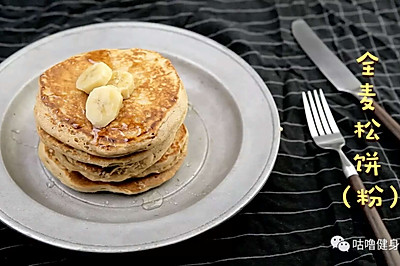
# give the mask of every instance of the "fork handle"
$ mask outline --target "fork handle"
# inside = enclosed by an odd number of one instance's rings
[[[390,244],[391,237],[382,220],[377,210],[374,206],[370,208],[366,205],[361,206],[369,222],[369,223],[372,228],[377,239],[386,239]],[[400,265],[400,256],[397,250],[383,250],[384,257],[388,265],[391,266]],[[358,175],[353,175],[349,177],[349,181],[354,191],[358,191],[365,188],[362,181]],[[368,196],[368,203],[370,200]]]
[[[375,114],[386,127],[388,129],[395,135],[398,140],[400,140],[400,127],[399,123],[394,120],[385,110],[385,109],[380,106],[375,100],[373,103],[373,105],[375,108],[374,112]]]

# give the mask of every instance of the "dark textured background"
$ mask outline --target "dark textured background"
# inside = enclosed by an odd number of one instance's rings
[[[247,1],[243,0],[177,1],[95,1],[91,0],[75,1],[9,1],[0,3],[0,61],[19,49],[43,37],[76,26],[109,21],[151,21],[188,29],[209,37],[231,49],[247,61],[263,78],[274,98],[278,108],[283,129],[279,154],[273,171],[266,185],[250,204],[228,221],[201,235],[181,243],[159,249],[135,253],[119,254],[92,254],[65,250],[35,241],[0,223],[0,265],[29,265],[72,264],[83,261],[100,264],[112,261],[119,264],[137,264],[140,258],[146,257],[147,263],[159,262],[165,265],[380,265],[384,262],[380,252],[352,249],[346,254],[330,248],[330,238],[335,235],[341,235],[348,240],[373,238],[372,232],[361,211],[355,207],[347,210],[342,201],[342,193],[347,184],[337,155],[317,148],[311,140],[306,124],[301,97],[301,91],[322,88],[326,91],[327,99],[347,143],[346,154],[352,158],[357,153],[378,152],[382,168],[378,177],[362,175],[367,188],[378,185],[385,190],[383,206],[379,210],[393,238],[400,238],[400,203],[393,209],[388,208],[393,199],[388,186],[392,185],[400,192],[398,176],[400,169],[399,142],[387,131],[381,127],[378,131],[381,139],[378,143],[369,143],[355,137],[353,126],[357,121],[369,121],[373,116],[363,112],[355,99],[336,90],[305,55],[293,38],[290,29],[291,21],[302,16],[322,39],[363,83],[369,80],[361,76],[361,68],[354,60],[367,50],[380,58],[372,80],[378,95],[376,99],[396,120],[400,121],[400,74],[399,69],[400,25],[399,2],[395,0],[331,1]],[[355,195],[351,195],[351,205],[356,206]]]

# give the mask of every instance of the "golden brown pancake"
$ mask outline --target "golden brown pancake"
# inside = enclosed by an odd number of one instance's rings
[[[166,171],[158,174],[154,174],[141,178],[128,179],[122,182],[100,182],[90,181],[77,172],[73,172],[69,171],[59,163],[52,153],[45,149],[44,143],[40,143],[38,152],[41,160],[49,171],[65,185],[75,190],[83,192],[91,192],[106,191],[131,195],[141,193],[158,186],[172,178],[178,170],[182,164],[185,156],[178,161],[173,167]]]
[[[39,91],[35,108],[35,116],[37,123],[43,130],[63,143],[96,156],[111,157],[117,157],[140,151],[147,150],[164,142],[170,134],[178,129],[187,111],[187,97],[186,92],[176,71],[169,60],[155,52],[141,49],[128,49],[124,50],[112,49],[104,49],[85,53],[71,57],[47,70],[39,78]],[[75,88],[76,80],[82,72],[94,62],[105,62],[114,70],[129,71],[134,77],[135,89],[131,97],[123,101],[123,106],[115,120],[105,127],[98,130],[93,128],[92,124],[88,121],[85,115],[85,106],[87,94]]]
[[[183,124],[178,131],[172,144],[157,162],[152,165],[144,165],[139,162],[132,164],[105,168],[89,164],[84,163],[74,160],[55,151],[54,156],[60,163],[63,166],[70,171],[76,171],[80,173],[85,177],[93,181],[110,182],[120,182],[130,178],[138,178],[143,177],[152,173],[160,173],[170,168],[185,154],[186,154],[188,134],[186,127]]]
[[[156,146],[149,150],[138,152],[123,156],[119,157],[115,157],[109,158],[92,155],[80,150],[72,148],[72,147],[61,142],[48,134],[42,129],[38,126],[37,131],[41,141],[46,145],[46,147],[50,148],[72,160],[99,166],[104,167],[120,166],[129,165],[136,163],[149,166],[153,164],[158,161],[171,145],[174,140],[174,134],[172,134],[168,137],[166,141],[157,146]]]

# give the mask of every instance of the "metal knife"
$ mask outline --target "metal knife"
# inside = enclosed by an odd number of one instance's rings
[[[303,19],[297,19],[292,24],[292,31],[295,38],[306,53],[326,77],[339,91],[350,93],[360,100],[362,98],[357,94],[361,91],[360,87],[361,83],[339,58],[323,43]],[[373,105],[375,108],[374,113],[389,130],[400,140],[400,125],[374,100]]]

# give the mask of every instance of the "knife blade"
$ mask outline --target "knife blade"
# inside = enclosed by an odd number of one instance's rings
[[[352,94],[359,100],[362,98],[359,95],[361,83],[347,67],[322,41],[313,31],[303,19],[298,19],[292,22],[292,32],[295,38],[301,47],[314,63],[331,83],[340,91],[346,92]],[[373,105],[375,108],[374,113],[389,130],[400,140],[400,125],[374,100]]]

